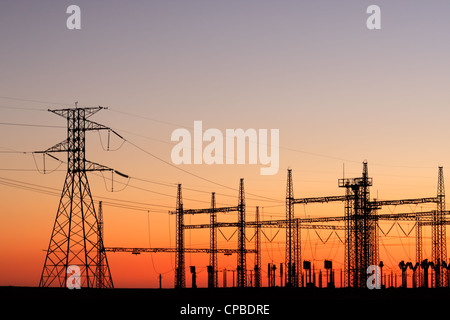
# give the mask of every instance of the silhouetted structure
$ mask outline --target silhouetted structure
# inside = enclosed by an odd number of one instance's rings
[[[372,178],[368,178],[368,169],[367,162],[363,162],[363,172],[362,177],[356,178],[347,178],[339,179],[339,187],[346,187],[346,211],[345,215],[347,219],[346,241],[345,264],[347,279],[347,285],[352,287],[359,288],[365,287],[367,274],[366,275],[367,266],[376,264],[377,248],[377,244],[375,228],[375,219],[372,218],[373,212],[370,203],[370,196],[369,187],[372,186]]]
[[[185,288],[185,260],[184,237],[184,217],[182,195],[181,184],[178,184],[177,191],[176,214],[176,244],[175,267],[175,288]]]
[[[432,256],[434,264],[437,265],[441,262],[447,262],[446,241],[446,226],[444,223],[445,219],[444,215],[445,207],[445,191],[444,184],[443,167],[438,167],[438,177],[437,196],[438,200],[437,205],[437,210],[433,216],[432,235]],[[439,287],[444,285],[446,281],[446,273],[442,272],[439,267],[435,272],[435,276],[434,283],[435,287]]]
[[[238,229],[237,267],[237,287],[246,287],[246,254],[247,252],[245,244],[245,226],[246,228],[245,218],[244,179],[240,180],[238,205],[233,207],[221,207],[217,208],[215,204],[215,193],[212,194],[211,204],[211,208],[199,209],[183,209],[183,204],[181,190],[181,184],[178,185],[177,198],[177,206],[175,212],[171,211],[168,213],[176,214],[176,249],[175,272],[175,288],[185,288],[185,276],[184,255],[186,250],[184,244],[184,232],[185,228],[184,221],[184,215],[189,214],[210,214],[210,223],[206,226],[210,228],[210,265],[212,269],[209,280],[209,286],[213,287],[217,286],[217,237],[216,228],[218,227],[216,214],[220,212],[225,213],[234,211],[238,213],[238,221],[237,225]]]
[[[102,202],[100,200],[98,210],[98,238],[97,243],[98,241],[97,264],[97,288],[108,288],[108,280],[107,278],[108,270],[105,257],[104,236],[103,208]]]
[[[256,207],[256,226],[255,235],[256,239],[255,240],[255,249],[256,253],[255,258],[255,267],[254,271],[255,279],[255,287],[261,287],[261,229],[259,213],[259,207]]]
[[[211,250],[209,262],[210,263],[209,267],[210,271],[208,275],[208,287],[213,288],[218,286],[218,282],[217,271],[218,273],[217,264],[217,230],[216,226],[217,220],[217,215],[215,209],[216,207],[215,194],[213,191],[211,201],[211,206],[210,221],[211,225],[210,230],[210,246]]]
[[[247,285],[246,255],[246,243],[245,232],[246,228],[245,221],[245,206],[244,183],[244,179],[240,179],[239,193],[238,210],[238,243],[237,266],[237,287],[246,287]]]
[[[287,220],[286,230],[285,259],[286,273],[285,286],[294,286],[298,285],[297,281],[297,277],[298,273],[296,269],[296,264],[298,256],[299,251],[297,246],[296,237],[298,232],[298,228],[295,228],[294,221],[294,209],[293,202],[294,198],[293,189],[292,170],[288,169],[287,183],[286,192],[286,222]]]
[[[102,130],[114,131],[109,128],[87,119],[102,109],[102,106],[92,108],[71,108],[48,111],[67,119],[67,139],[44,151],[38,151],[55,158],[51,153],[62,152],[67,152],[67,172],[56,217],[49,244],[39,285],[41,287],[56,286],[65,287],[67,282],[67,269],[71,264],[80,267],[80,287],[92,287],[113,288],[113,282],[111,276],[95,209],[86,173],[90,171],[114,171],[111,168],[86,160],[85,155],[85,131]]]
[[[284,266],[280,264],[280,286],[293,287],[302,285],[301,229],[322,229],[345,230],[344,280],[347,287],[362,288],[366,286],[367,267],[379,264],[378,233],[378,221],[383,220],[415,220],[416,238],[416,263],[402,261],[399,265],[402,272],[402,286],[406,286],[408,267],[413,271],[413,287],[428,287],[429,268],[432,287],[449,286],[449,266],[447,260],[446,225],[450,223],[445,217],[450,213],[445,210],[445,194],[443,168],[438,168],[437,197],[380,201],[370,199],[370,187],[374,184],[368,174],[368,163],[363,161],[362,177],[339,179],[338,186],[345,189],[345,195],[303,198],[294,198],[292,170],[288,169],[287,175],[285,220],[260,221],[258,206],[255,221],[246,221],[244,180],[240,178],[238,201],[237,206],[216,208],[215,192],[211,193],[211,208],[184,210],[180,183],[177,189],[176,210],[170,213],[176,214],[176,248],[104,248],[102,203],[100,201],[97,217],[87,177],[87,171],[111,171],[126,176],[112,169],[85,159],[85,131],[107,130],[116,134],[112,129],[87,119],[103,108],[72,108],[49,111],[67,119],[67,139],[46,150],[36,152],[46,154],[57,159],[52,153],[67,152],[67,173],[39,285],[43,287],[52,286],[66,287],[67,283],[67,270],[70,265],[80,266],[82,287],[112,288],[113,284],[105,251],[138,253],[145,252],[175,252],[175,270],[174,283],[176,288],[186,288],[185,252],[209,252],[208,288],[218,287],[218,253],[237,253],[236,275],[237,287],[247,287],[247,273],[246,256],[250,251],[255,253],[254,277],[250,277],[252,286],[261,287],[261,227],[284,228],[286,232]],[[330,202],[345,202],[344,216],[333,217],[295,218],[294,204],[325,203]],[[184,229],[210,228],[210,249],[185,248]],[[382,206],[412,204],[436,203],[437,210],[395,214],[377,214]],[[237,249],[217,249],[217,231],[219,227],[237,227]],[[423,260],[422,226],[431,226],[431,260]],[[210,214],[210,223],[202,225],[184,225],[184,214]],[[248,227],[255,228],[255,250],[246,250],[246,231]],[[217,213],[237,212],[237,222],[217,222]],[[324,261],[327,272],[327,286],[334,286],[334,274],[331,261]],[[308,285],[315,285],[315,275],[308,260],[303,262],[303,267],[308,273]],[[269,286],[275,286],[275,264],[269,264]],[[322,225],[334,221],[344,222],[345,226]],[[196,279],[195,266],[190,266],[194,285]],[[322,280],[320,275],[319,286]]]

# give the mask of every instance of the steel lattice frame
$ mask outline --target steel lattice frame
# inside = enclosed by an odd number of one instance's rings
[[[238,243],[237,266],[237,287],[246,287],[247,285],[246,255],[245,222],[245,207],[244,184],[244,180],[240,179],[239,193],[238,212]]]
[[[245,206],[244,187],[243,178],[240,181],[238,205],[229,207],[216,207],[215,200],[215,193],[213,193],[211,203],[211,208],[201,209],[183,209],[181,191],[181,184],[178,185],[177,206],[175,211],[169,211],[170,214],[176,214],[176,248],[175,271],[175,287],[185,288],[185,263],[184,255],[187,250],[184,245],[184,229],[191,229],[190,226],[184,226],[184,215],[204,214],[205,213],[210,215],[210,223],[205,226],[210,229],[210,249],[207,250],[210,254],[210,265],[211,275],[208,279],[208,287],[215,287],[218,285],[217,272],[217,253],[224,251],[217,249],[217,228],[223,223],[217,223],[217,213],[225,213],[234,211],[238,212],[238,221],[235,226],[238,228],[238,247],[236,251],[238,253],[237,266],[237,270],[243,270],[243,272],[238,272],[238,285],[246,286],[246,253],[255,250],[246,250],[245,237],[245,230],[246,226],[245,217]]]
[[[372,179],[368,177],[368,173],[367,162],[363,162],[363,174],[361,178],[339,179],[339,186],[347,188],[346,193],[347,198],[346,205],[346,215],[347,221],[345,261],[346,281],[346,286],[357,288],[362,288],[366,286],[367,270],[367,266],[377,264],[377,246],[375,210],[372,210],[372,206],[370,202],[370,195],[369,188],[372,184]],[[352,207],[350,199],[354,199]]]
[[[255,277],[255,287],[261,287],[261,228],[259,212],[259,208],[257,205],[256,210],[256,224],[255,237],[256,235],[255,244],[255,249],[256,253],[255,258],[255,267],[254,271]]]
[[[181,184],[178,184],[177,192],[176,215],[176,244],[175,267],[175,288],[185,288],[186,283],[185,276],[185,272],[184,237],[184,219],[183,204],[182,197]]]
[[[99,202],[98,217],[98,241],[99,245],[101,245],[100,249],[97,254],[97,288],[107,288],[108,284],[107,277],[108,271],[105,259],[105,248],[103,244],[104,236],[104,229],[103,216],[102,201]]]
[[[285,266],[286,270],[285,277],[285,286],[293,286],[297,284],[296,277],[296,269],[295,271],[296,263],[296,253],[298,252],[296,249],[296,241],[298,234],[296,234],[296,226],[294,220],[294,197],[293,190],[292,169],[288,169],[286,192],[286,219],[287,223],[286,228],[285,260]]]
[[[40,153],[61,152],[67,152],[68,157],[66,177],[44,264],[39,286],[43,287],[56,286],[67,287],[67,268],[73,264],[80,268],[80,287],[96,287],[100,283],[98,278],[99,260],[105,265],[103,277],[101,281],[103,287],[112,288],[113,284],[103,244],[102,236],[99,232],[98,221],[86,173],[88,171],[112,170],[106,167],[87,161],[85,157],[85,131],[90,130],[110,129],[86,119],[103,108],[78,108],[55,110],[48,110],[67,119],[67,138],[68,139]]]
[[[210,225],[211,223],[210,232],[210,248],[211,250],[209,260],[210,265],[211,269],[212,269],[208,279],[208,287],[212,288],[214,287],[218,287],[218,271],[217,266],[218,262],[217,257],[217,226],[216,228],[217,220],[217,214],[215,211],[216,205],[215,194],[213,191],[211,201],[211,208],[212,210],[210,214]]]
[[[438,167],[438,177],[437,196],[438,200],[437,205],[437,210],[433,216],[432,235],[432,258],[435,265],[440,265],[444,262],[447,263],[446,240],[446,224],[444,224],[445,216],[444,217],[445,205],[445,192],[443,171],[443,167]],[[435,273],[434,286],[439,287],[444,286],[446,282],[446,273],[441,271],[438,267]]]

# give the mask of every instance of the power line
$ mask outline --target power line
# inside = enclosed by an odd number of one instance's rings
[[[174,168],[187,174],[207,182],[213,184],[217,185],[221,187],[235,191],[238,191],[238,189],[219,183],[201,176],[184,169],[165,160],[144,149],[136,144],[124,138],[126,142],[145,153],[158,160]],[[271,201],[281,202],[280,201],[280,200],[267,197],[254,194],[250,193],[246,193],[253,196]]]
[[[19,110],[23,110],[40,111],[48,111],[44,109],[40,109],[25,107],[18,107],[8,106],[0,105],[0,109],[6,109]]]
[[[17,101],[30,102],[46,104],[60,105],[64,105],[68,106],[72,104],[70,103],[66,103],[50,101],[35,100],[31,99],[21,98],[4,96],[0,96],[0,99],[14,100]]]
[[[340,157],[317,153],[307,151],[288,147],[283,146],[279,146],[279,149],[283,149],[289,151],[305,154],[313,156],[326,158],[336,160],[347,162],[356,163],[358,164],[362,162],[360,160],[348,159]],[[109,108],[108,110],[118,113],[147,120],[159,123],[182,128],[192,129],[192,127],[182,125],[160,120],[139,115],[127,112],[120,111]],[[372,166],[388,167],[397,168],[408,168],[415,169],[419,168],[424,169],[430,169],[435,167],[421,166],[415,166],[393,165],[385,164],[371,163]],[[262,144],[259,141],[258,144]],[[267,146],[271,146],[268,143]]]
[[[147,116],[137,115],[132,113],[120,111],[114,109],[108,108],[109,111],[115,112],[121,114],[130,116],[134,117],[151,121],[167,125],[179,127],[190,128],[188,127],[173,123],[152,118],[146,117]]]
[[[146,150],[142,148],[136,144],[128,140],[129,139],[122,138],[124,142],[127,142],[136,148],[158,160],[161,161],[170,166],[185,173],[210,183],[235,191],[238,189],[224,185],[203,177],[184,169],[177,166],[161,158]],[[65,128],[64,126],[44,125],[33,124],[15,123],[0,123],[0,125],[24,126],[35,127],[58,128]],[[265,199],[270,201],[283,202],[280,200],[271,198],[254,194],[248,193],[248,194],[258,198]],[[25,152],[1,152],[4,153],[27,153]]]
[[[38,170],[34,169],[30,169],[14,168],[0,168],[0,171],[16,171],[31,172],[35,172]],[[55,171],[65,171],[67,170],[62,170],[62,169],[60,170],[52,170],[52,172]]]
[[[49,125],[45,125],[33,124],[19,123],[1,122],[0,125],[18,126],[36,127],[49,128],[67,128],[63,126]]]
[[[310,152],[298,149],[291,148],[282,146],[279,146],[280,149],[306,154],[314,156],[332,159],[346,162],[359,163],[361,161],[350,159],[345,159],[345,158],[318,153]],[[191,128],[177,124],[157,119],[131,113],[108,108],[108,110],[121,114],[139,118],[167,125],[180,127],[187,128]],[[35,100],[31,99],[12,97],[4,96],[0,96],[0,99],[6,99],[19,101],[41,103],[45,104],[64,105],[68,106],[72,103],[66,103],[50,101]],[[406,168],[415,169],[419,168],[424,169],[430,169],[435,167],[421,166],[413,166],[395,165],[372,163],[373,166],[387,167],[398,168]],[[29,110],[34,110],[33,108]]]
[[[0,184],[25,190],[50,195],[56,196],[60,196],[60,189],[45,186],[22,181],[1,177],[0,178]],[[143,211],[147,212],[151,207],[160,207],[169,209],[173,206],[168,206],[157,204],[146,203],[128,200],[120,200],[102,196],[97,198],[102,199],[104,204],[115,207],[125,208],[134,210]],[[167,213],[167,210],[161,211],[161,213]],[[158,212],[152,209],[151,212]]]

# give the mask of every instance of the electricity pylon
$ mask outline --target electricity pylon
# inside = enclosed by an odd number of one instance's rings
[[[79,278],[80,287],[97,287],[100,282],[104,288],[113,288],[113,283],[100,231],[93,201],[86,173],[90,171],[109,171],[118,172],[105,166],[86,160],[85,155],[85,131],[102,130],[108,130],[120,136],[109,128],[87,119],[94,114],[103,109],[102,107],[76,108],[48,110],[53,113],[67,119],[67,139],[44,151],[36,152],[47,154],[58,152],[67,152],[67,172],[54,225],[49,244],[39,285],[41,287],[57,286],[66,287],[69,274],[67,272],[69,266],[76,266],[80,269]],[[103,269],[102,279],[98,279],[98,269]]]

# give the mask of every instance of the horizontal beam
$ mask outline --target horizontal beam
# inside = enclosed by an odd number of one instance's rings
[[[378,207],[389,205],[401,205],[410,204],[431,203],[436,203],[440,200],[436,197],[428,197],[426,198],[407,199],[395,200],[372,201],[369,203],[373,206]]]
[[[319,225],[313,224],[301,224],[301,222],[298,226],[299,229],[316,229],[335,230],[346,230],[346,228],[344,225],[340,226],[324,224]],[[286,227],[286,225],[267,225],[261,227],[270,228],[275,228]]]
[[[346,228],[343,226],[319,225],[303,224],[301,222],[302,219],[293,219],[291,223],[295,224],[297,220],[299,221],[299,229],[334,229],[338,230]],[[288,223],[287,220],[272,220],[268,221],[259,221],[259,227],[266,228],[272,228],[270,227],[278,228],[282,228],[286,227]],[[184,229],[197,229],[210,228],[212,224],[196,224],[192,225],[184,225]],[[216,223],[215,227],[219,228],[226,227],[238,227],[240,223],[234,222],[224,222],[220,223]],[[253,221],[251,222],[246,222],[244,227],[251,227],[255,228],[258,227],[258,223]],[[324,220],[326,219],[317,218],[312,220],[319,220],[313,222],[329,222]],[[337,221],[344,220],[344,217],[339,217],[335,220],[331,219],[328,221]]]
[[[299,218],[292,219],[293,226],[298,220],[300,229],[329,229],[334,228],[338,230],[345,227],[343,226],[333,226],[317,225],[313,223],[323,223],[345,221],[349,219],[344,216],[336,216],[332,217]],[[369,216],[368,219],[377,220],[415,220],[419,216],[424,217],[431,216],[437,211],[433,210],[431,211],[388,214],[374,214]],[[288,220],[285,219],[281,220],[267,220],[258,222],[260,227],[277,227],[282,228],[287,226]],[[184,225],[184,229],[193,229],[210,228],[211,224],[206,224]],[[236,222],[220,222],[215,224],[215,227],[237,227],[240,225]],[[245,222],[245,227],[257,227],[258,223],[255,221]],[[450,211],[443,211],[443,215],[450,215]],[[355,218],[354,214],[350,219]],[[358,218],[363,218],[362,216],[358,216]]]
[[[426,226],[443,225],[450,225],[450,220],[443,220],[441,221],[430,221],[420,222],[418,223],[422,226]]]
[[[412,204],[429,203],[435,203],[439,202],[439,197],[426,197],[424,198],[405,199],[395,200],[390,200],[372,201],[370,202],[372,206],[398,205]],[[332,196],[318,197],[302,198],[292,199],[292,203],[296,204],[319,203],[323,203],[341,201],[346,201],[349,197],[344,195],[345,196]]]
[[[431,203],[435,203],[439,202],[439,197],[426,197],[424,198],[407,199],[393,200],[389,200],[371,201],[370,203],[372,207],[378,207],[390,205],[403,205],[410,204]],[[291,200],[293,204],[323,203],[345,201],[354,197],[348,196],[342,195],[344,196],[329,196],[319,197],[297,198]],[[183,214],[198,214],[218,212],[230,212],[239,210],[239,206],[232,206],[230,207],[209,208],[199,209],[189,209],[183,210]],[[176,211],[169,211],[170,214],[176,214]]]
[[[318,197],[302,198],[292,199],[292,203],[296,204],[319,203],[323,203],[341,201],[346,201],[347,197],[345,196],[327,196],[323,197]]]
[[[433,211],[415,212],[407,213],[389,214],[385,214],[375,215],[378,221],[379,220],[414,220],[418,217],[425,217],[434,215],[436,211],[432,210]],[[444,214],[449,214],[450,212],[450,211],[443,211]]]
[[[177,252],[176,248],[136,248],[114,247],[105,248],[105,252],[122,252],[135,254],[146,253],[172,253]],[[199,249],[197,248],[185,248],[184,251],[186,253],[210,253],[212,249],[204,248]],[[230,254],[238,252],[238,249],[216,249],[216,253]],[[254,253],[257,251],[254,249],[247,249],[246,252],[249,253]]]
[[[335,216],[333,217],[324,217],[306,218],[299,218],[293,219],[293,221],[298,220],[299,220],[300,223],[323,223],[328,222],[345,221],[347,217],[343,216]]]
[[[215,208],[195,209],[189,209],[183,210],[183,214],[193,214],[212,213],[218,213],[220,212],[225,213],[229,212],[238,211],[240,207],[236,206],[231,206],[233,207],[221,207]],[[176,211],[169,211],[169,214],[176,214]]]

